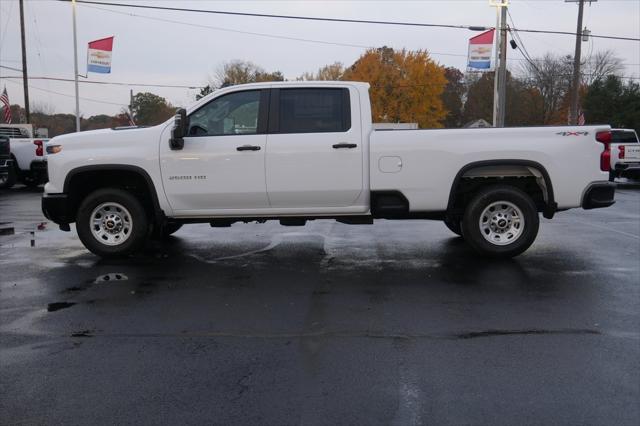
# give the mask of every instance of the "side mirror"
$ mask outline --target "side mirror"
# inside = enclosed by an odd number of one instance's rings
[[[171,131],[171,137],[169,141],[170,148],[173,150],[179,150],[183,149],[184,145],[184,139],[183,139],[186,134],[188,126],[186,112],[185,108],[181,108],[176,111],[174,125]]]

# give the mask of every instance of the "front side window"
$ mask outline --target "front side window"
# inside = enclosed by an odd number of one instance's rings
[[[348,89],[330,88],[296,89],[281,89],[279,95],[279,133],[307,133],[330,132],[347,132],[351,126],[350,115],[349,94]]]
[[[258,90],[239,92],[231,93],[217,98],[200,108],[189,116],[189,136],[215,136],[224,135],[257,134],[260,99],[260,91]]]

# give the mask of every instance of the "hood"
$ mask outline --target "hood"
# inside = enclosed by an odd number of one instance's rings
[[[151,127],[126,127],[102,129],[70,133],[54,137],[49,142],[49,144],[58,144],[70,146],[99,143],[106,144],[121,143],[125,142],[136,143],[153,138],[154,133],[159,135],[166,125],[165,123]]]

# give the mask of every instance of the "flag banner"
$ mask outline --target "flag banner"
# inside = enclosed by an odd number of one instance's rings
[[[114,36],[102,39],[88,42],[87,72],[104,73],[111,73],[111,63],[113,42]]]
[[[491,63],[493,48],[493,43],[495,30],[492,29],[469,39],[468,62],[467,67],[472,70],[489,70],[491,67]]]
[[[4,122],[8,124],[11,124],[12,120],[12,116],[10,106],[9,98],[7,93],[6,86],[5,86],[3,91],[1,95],[0,96],[0,102],[2,107],[3,113]]]

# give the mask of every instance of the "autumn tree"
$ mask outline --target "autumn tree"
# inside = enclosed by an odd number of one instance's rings
[[[136,94],[133,98],[131,108],[136,124],[141,125],[156,125],[162,123],[170,117],[175,114],[175,107],[168,103],[165,98],[159,96],[148,92]]]
[[[344,72],[343,80],[370,82],[371,87],[370,91],[373,122],[417,122],[421,128],[441,128],[447,113],[443,105],[441,96],[446,84],[444,69],[433,61],[425,50],[409,51],[405,49],[398,51],[388,47],[367,50],[351,67]]]
[[[306,72],[296,80],[313,81],[335,81],[342,80],[345,70],[343,64],[340,62],[335,62],[335,63],[328,65],[322,67],[315,73]]]
[[[221,65],[205,87],[201,88],[200,93],[196,95],[196,101],[211,93],[216,89],[240,84],[244,84],[257,82],[284,81],[284,76],[281,71],[268,72],[261,67],[249,61],[235,60]]]
[[[284,81],[284,76],[280,71],[268,72],[261,67],[249,61],[235,60],[224,64],[217,70],[213,83],[216,88],[224,87],[234,85],[257,82],[280,81]]]

